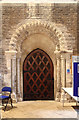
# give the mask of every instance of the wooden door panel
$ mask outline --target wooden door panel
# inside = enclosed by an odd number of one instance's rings
[[[23,98],[24,100],[28,100],[41,99],[41,100],[46,99],[54,99],[54,82],[53,77],[54,79],[53,73],[54,71],[53,64],[50,58],[43,50],[37,49],[33,51],[25,58],[23,66],[23,88],[24,86],[23,93]]]

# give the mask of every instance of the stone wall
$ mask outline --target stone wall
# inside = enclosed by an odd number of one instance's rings
[[[11,37],[11,36],[17,25],[21,22],[26,19],[34,19],[34,18],[38,19],[42,19],[47,21],[51,21],[57,23],[57,24],[60,23],[65,25],[72,35],[76,38],[77,38],[77,34],[76,36],[77,30],[76,32],[77,28],[77,5],[75,4],[35,4],[31,5],[27,4],[3,4],[2,11],[2,25],[3,41],[3,47],[6,51],[8,49],[8,45],[10,41]],[[6,48],[5,46],[6,44]]]
[[[22,67],[23,61],[25,56],[35,48],[35,45],[40,47],[48,53],[52,59],[53,63],[54,62],[55,70],[54,77],[55,75],[55,97],[59,98],[60,96],[61,91],[61,87],[71,87],[72,83],[72,78],[71,74],[67,74],[67,69],[71,69],[71,58],[72,53],[66,53],[67,51],[65,50],[64,52],[64,48],[68,48],[73,45],[73,54],[76,54],[77,52],[77,8],[77,4],[12,4],[8,3],[10,4],[2,4],[2,46],[3,62],[3,66],[4,80],[3,85],[10,85],[12,81],[13,82],[12,87],[14,87],[13,90],[14,94],[16,92],[17,94],[17,88],[23,95],[22,91],[23,91],[22,87],[23,81],[22,75],[22,71],[18,70],[19,71],[19,73],[16,72],[18,65],[18,69],[19,69],[20,64],[18,64],[16,63],[17,55],[13,56],[10,54],[16,54],[18,53],[16,52],[21,50],[19,48],[18,50],[18,46],[22,48],[22,56],[19,56],[19,52],[18,55],[21,59],[22,65],[21,63],[21,69]],[[9,50],[10,50],[10,46],[13,35],[15,35],[14,39],[12,42],[12,43],[14,46],[17,42],[17,51],[11,53]],[[60,45],[61,49],[63,44],[63,46],[62,53],[53,53],[58,49],[55,43],[56,42],[58,43],[57,39],[59,40],[60,38]],[[27,33],[26,34],[27,27],[28,29],[29,35],[24,37]],[[40,37],[40,39],[36,39],[39,41],[37,42],[36,40],[34,41],[35,38],[37,38]],[[18,86],[18,83],[21,88],[21,92]],[[16,80],[18,80],[21,79],[20,83]],[[41,34],[37,34],[38,32],[39,30]],[[56,96],[56,89],[58,94]],[[42,40],[43,37],[46,40]],[[53,58],[55,58],[55,59],[53,62]],[[19,96],[22,98],[22,97],[20,94]],[[28,24],[27,21],[30,21]],[[20,75],[21,73],[21,77],[20,79]],[[34,36],[31,35],[34,34]],[[25,52],[26,50],[28,51],[26,52]],[[33,33],[36,32],[35,34]],[[14,65],[15,67],[12,66]],[[11,73],[13,72],[14,74]],[[10,80],[12,79],[13,81]],[[45,24],[44,22],[45,20]],[[53,26],[52,24],[53,22]],[[43,31],[43,35],[42,33]],[[55,31],[55,35],[54,33]],[[50,32],[50,36],[49,34]],[[61,39],[62,37],[62,41]],[[24,41],[25,39],[25,43]],[[74,41],[75,39],[75,43]],[[46,41],[46,45],[45,43]],[[22,43],[22,47],[21,45]]]

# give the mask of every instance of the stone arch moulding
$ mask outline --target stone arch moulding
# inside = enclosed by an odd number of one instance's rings
[[[53,53],[56,53],[58,57],[56,62],[55,62],[54,66],[55,64],[55,71],[54,69],[55,73],[54,76],[56,82],[57,80],[57,90],[58,90],[56,95],[56,99],[57,97],[59,100],[60,92],[59,94],[60,89],[59,85],[62,84],[59,82],[64,81],[65,81],[65,77],[63,76],[62,78],[64,79],[60,80],[61,79],[60,72],[61,63],[60,62],[60,58],[58,58],[62,55],[58,54],[60,53],[64,54],[64,52],[68,52],[73,51],[73,47],[75,39],[69,32],[65,26],[61,24],[55,24],[57,23],[36,19],[32,19],[34,20],[25,20],[16,26],[15,32],[14,30],[12,37],[11,36],[11,40],[9,46],[9,51],[6,52],[6,54],[10,56],[10,55],[12,56],[10,65],[9,65],[11,69],[11,63],[12,65],[12,69],[13,73],[10,72],[10,76],[12,76],[12,87],[15,91],[14,92],[16,95],[16,88],[17,87],[17,89],[18,93],[17,98],[21,97],[22,100],[22,98],[23,90],[22,85],[23,87],[22,83],[23,85],[22,81],[23,81],[21,68],[20,63],[21,65],[21,45],[25,39],[29,36],[33,34],[42,33],[40,34],[44,33],[47,34],[52,42],[54,43],[55,47],[55,52]],[[14,88],[14,84],[16,81],[17,78],[17,86],[16,86]],[[62,67],[62,71],[64,71],[65,74],[65,68],[66,67]],[[62,59],[62,66],[63,66],[64,62],[63,63],[64,59]],[[15,76],[16,78],[14,82],[14,80]],[[7,62],[9,58],[7,57],[8,58],[7,60]],[[57,66],[56,64],[57,61]],[[17,66],[17,70],[16,68]],[[21,75],[20,73],[21,71]],[[20,93],[21,91],[21,95]],[[16,96],[15,94],[15,98]]]
[[[41,20],[34,19],[32,20],[25,20],[19,24],[17,26],[11,38],[10,44],[9,45],[9,49],[10,51],[14,50],[16,51],[20,51],[20,47],[22,43],[29,35],[39,33],[47,33],[47,34],[53,41],[56,47],[56,49],[59,49],[59,51],[67,51],[65,52],[72,51],[73,49],[73,47],[75,39],[67,29],[64,25],[60,24],[55,24],[57,23]],[[55,38],[54,40],[52,39]]]

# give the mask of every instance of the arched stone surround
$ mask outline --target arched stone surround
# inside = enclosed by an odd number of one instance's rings
[[[22,71],[23,62],[25,58],[33,49],[40,48],[45,51],[49,55],[53,62],[54,66],[54,81],[55,95],[55,99],[59,101],[62,99],[61,94],[61,87],[65,87],[66,85],[66,77],[67,77],[66,73],[66,69],[69,68],[70,68],[70,59],[67,58],[67,56],[70,56],[73,52],[74,39],[75,39],[69,32],[66,27],[60,24],[53,23],[51,22],[34,19],[35,20],[26,20],[17,25],[16,29],[11,38],[11,40],[9,46],[9,51],[5,51],[6,55],[7,62],[10,61],[12,62],[8,64],[10,68],[9,74],[11,77],[11,84],[15,98],[15,99],[22,100],[23,96],[23,69]],[[69,85],[71,82],[71,78],[70,80],[71,75],[69,75],[69,80],[70,78]],[[66,64],[67,62],[67,66]],[[11,75],[10,73],[11,71]],[[61,72],[62,71],[64,72]]]
[[[34,34],[32,35],[31,35],[25,40],[24,41],[21,48],[22,50],[21,65],[21,79],[23,82],[23,76],[22,78],[23,72],[22,74],[23,70],[23,64],[24,60],[29,53],[33,50],[37,48],[39,48],[43,50],[49,55],[52,60],[53,64],[55,65],[56,57],[54,53],[55,48],[54,45],[50,39],[46,34]],[[55,79],[53,80],[56,80],[55,75],[54,77]],[[21,87],[22,89],[23,90],[22,86],[23,88],[23,85],[22,85]],[[26,46],[26,50],[25,48]],[[55,67],[57,66],[53,66]],[[56,83],[55,81],[54,83]]]
[[[20,49],[19,47],[26,38],[32,34],[39,33],[45,33],[52,39],[53,39],[54,44],[59,46],[61,51],[63,51],[72,50],[74,41],[74,37],[70,34],[66,27],[61,24],[57,24],[52,22],[40,20],[35,19],[33,20],[26,20],[21,23],[17,25],[16,29],[11,38],[10,44],[9,46],[9,50],[16,50]],[[52,38],[56,37],[55,38],[55,39]],[[17,43],[18,41],[18,45]]]

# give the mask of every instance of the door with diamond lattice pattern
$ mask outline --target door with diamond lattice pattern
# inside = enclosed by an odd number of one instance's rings
[[[33,50],[29,55],[25,58],[23,66],[23,100],[53,100],[54,98],[54,69],[53,64],[50,58],[47,53],[46,53],[42,50],[38,48],[38,49]]]

